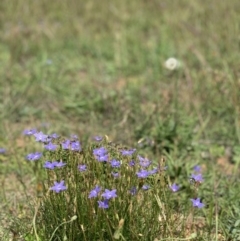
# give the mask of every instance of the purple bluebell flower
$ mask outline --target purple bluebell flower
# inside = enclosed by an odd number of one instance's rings
[[[157,173],[158,172],[158,168],[157,167],[153,169],[148,171],[149,175],[152,175]]]
[[[80,142],[76,140],[76,141],[71,142],[71,150],[74,151],[81,151],[81,147]]]
[[[139,164],[140,166],[146,168],[151,164],[151,161],[146,158],[144,158],[139,155],[138,154]]]
[[[122,150],[120,151],[123,156],[128,156],[133,154],[136,150],[137,149],[132,149],[128,150]]]
[[[117,159],[113,159],[112,161],[111,159],[111,166],[117,168],[121,166],[121,162],[116,160]]]
[[[104,197],[105,199],[109,199],[117,197],[116,190],[116,189],[111,190],[105,189],[104,193],[100,196]]]
[[[135,187],[133,187],[129,190],[131,195],[136,195],[137,191],[137,188]]]
[[[202,172],[201,171],[201,166],[197,165],[196,164],[193,168],[196,173]]]
[[[197,199],[191,199],[193,206],[199,208],[203,208],[205,206],[202,202],[201,204],[200,198],[195,198]]]
[[[42,157],[42,153],[38,152],[34,152],[36,153],[31,153],[26,156],[26,159],[30,161],[34,161],[38,160]]]
[[[67,189],[68,188],[64,185],[64,181],[63,180],[59,182],[59,183],[55,181],[54,182],[54,186],[53,186],[49,189],[52,190],[56,192],[56,193],[60,193],[58,192],[63,191]]]
[[[129,167],[130,165],[131,167],[135,165],[135,161],[133,160],[132,159],[129,163]]]
[[[61,162],[55,161],[52,163],[56,166],[54,167],[60,167],[58,168],[65,166],[67,163],[60,161]]]
[[[151,187],[149,185],[145,184],[142,186],[143,191],[144,190],[147,190]]]
[[[56,150],[58,146],[57,145],[52,143],[53,142],[50,142],[44,146],[46,150],[53,151],[55,151]]]
[[[4,148],[0,148],[0,154],[5,154],[6,153],[6,149]]]
[[[203,178],[201,173],[196,173],[198,174],[192,174],[191,177],[192,178],[197,182],[203,182]]]
[[[38,132],[34,134],[33,133],[34,137],[35,135],[36,141],[41,142],[46,142],[48,137],[48,135],[47,135],[42,132]]]
[[[174,184],[171,185],[170,188],[173,192],[177,192],[180,188],[180,186],[174,183]]]
[[[81,165],[78,165],[78,170],[81,172],[83,172],[87,170],[87,166],[85,164],[83,165],[79,164]]]
[[[37,129],[26,129],[23,131],[23,135],[24,135],[28,136],[33,135],[37,133]]]
[[[102,156],[106,154],[107,154],[107,149],[103,147],[99,147],[101,148],[97,148],[93,150],[93,155],[96,156]]]
[[[100,188],[97,184],[96,187],[92,190],[91,190],[89,195],[88,198],[98,197],[97,196],[98,194],[101,190],[101,186]]]
[[[99,142],[100,141],[103,139],[101,136],[96,136],[95,135],[94,140]]]
[[[54,169],[55,168],[55,164],[49,161],[46,161],[43,166],[44,167],[48,169]]]
[[[108,154],[101,156],[96,156],[96,159],[100,162],[107,162],[109,158]]]
[[[63,141],[61,144],[63,149],[65,150],[70,148],[70,145],[71,141],[67,139],[68,140]]]
[[[107,200],[102,201],[98,201],[98,207],[101,208],[105,209],[109,208],[109,200],[105,199]]]
[[[146,170],[140,170],[140,171],[136,173],[139,179],[140,178],[147,178],[149,176],[149,172]]]
[[[111,172],[111,173],[113,176],[115,178],[119,177],[119,173],[117,172]]]
[[[103,147],[99,147],[101,148],[97,148],[93,150],[93,154],[98,161],[100,162],[104,162],[108,161],[109,158],[107,153],[107,149]]]

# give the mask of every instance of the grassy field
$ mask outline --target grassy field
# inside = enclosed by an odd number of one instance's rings
[[[50,240],[48,236],[37,237],[35,230],[40,235],[45,225],[35,227],[33,219],[41,222],[40,215],[38,220],[37,175],[32,164],[24,157],[31,152],[40,150],[38,144],[22,135],[24,129],[36,128],[48,134],[55,133],[67,138],[73,133],[79,136],[81,144],[85,147],[95,135],[103,136],[115,143],[131,148],[137,148],[140,154],[157,163],[163,156],[166,160],[167,184],[177,183],[182,187],[173,197],[167,218],[156,221],[152,226],[157,227],[163,222],[167,223],[164,233],[153,236],[140,235],[134,240],[240,240],[240,199],[239,176],[240,152],[240,61],[239,57],[240,45],[240,0],[225,1],[225,0],[202,1],[132,0],[101,1],[87,0],[61,0],[57,1],[37,0],[13,1],[1,0],[0,9],[0,148],[4,148],[7,152],[0,154],[0,179],[2,187],[0,191],[0,240]],[[192,205],[187,205],[184,211],[175,203],[190,202],[191,188],[189,182],[194,165],[201,165],[203,180],[197,190],[205,206],[192,215]],[[167,70],[164,64],[169,57],[174,57],[180,61],[181,65],[177,70]],[[119,240],[132,240],[129,232],[123,232]],[[174,223],[184,224],[181,231]],[[116,240],[102,236],[98,240]],[[168,200],[161,200],[167,206]],[[73,236],[67,240],[77,240]],[[56,237],[52,240],[64,240]]]

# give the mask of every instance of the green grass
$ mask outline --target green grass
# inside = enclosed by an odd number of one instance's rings
[[[115,142],[131,147],[137,146],[137,142],[141,143],[141,150],[148,158],[157,161],[164,155],[167,160],[169,181],[183,183],[182,195],[188,196],[190,191],[187,186],[191,168],[196,164],[200,164],[204,170],[204,179],[199,192],[207,206],[196,218],[202,218],[194,229],[198,235],[194,240],[238,240],[239,219],[239,164],[240,122],[239,41],[238,37],[240,17],[238,11],[240,4],[238,0],[227,1],[221,0],[208,1],[204,0],[188,1],[142,1],[96,1],[90,0],[32,1],[34,0],[12,2],[1,0],[0,7],[0,146],[7,149],[7,153],[0,156],[0,180],[3,187],[0,193],[0,208],[4,210],[0,223],[7,241],[8,235],[26,236],[25,240],[35,240],[32,224],[36,205],[36,177],[25,158],[28,153],[38,149],[38,145],[22,137],[22,131],[27,128],[37,128],[48,133],[56,132],[66,137],[73,133],[77,133],[84,146],[95,134],[106,135]],[[175,57],[181,61],[183,67],[175,71],[169,71],[164,68],[164,61],[170,57]],[[173,241],[174,227],[166,237]],[[186,226],[186,238],[190,235]]]

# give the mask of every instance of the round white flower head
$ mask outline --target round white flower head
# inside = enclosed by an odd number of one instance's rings
[[[180,67],[180,63],[177,59],[172,57],[173,58],[170,58],[166,60],[164,65],[165,67],[166,68],[170,70],[174,70],[179,68]]]

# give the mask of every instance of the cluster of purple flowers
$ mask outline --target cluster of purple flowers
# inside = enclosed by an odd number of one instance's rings
[[[49,135],[44,134],[43,132],[39,132],[35,129],[24,130],[24,135],[29,136],[34,136],[37,142],[43,142],[45,150],[50,151],[55,151],[59,148],[64,150],[77,151],[75,152],[83,150],[77,136],[72,136],[71,139],[67,139],[61,142],[60,145],[54,144],[56,142],[53,140],[59,137],[56,133]],[[128,165],[132,167],[136,166],[139,168],[135,175],[141,180],[146,179],[151,175],[153,175],[161,171],[166,169],[166,167],[163,168],[159,166],[157,167],[151,168],[152,162],[148,158],[140,156],[140,155],[132,157],[136,150],[137,149],[131,149],[127,150],[121,150],[120,153],[123,156],[129,156],[135,160],[129,160]],[[94,158],[99,162],[107,162],[114,170],[110,173],[114,178],[118,178],[120,175],[118,171],[122,165],[122,161],[114,158],[110,160],[110,155],[105,147],[100,147],[93,149]],[[115,189],[110,190],[106,189],[101,192],[102,188],[100,186],[96,185],[90,192],[88,196],[89,199],[101,197],[98,201],[98,207],[105,209],[109,208],[109,204],[111,199],[117,197],[117,190]],[[52,169],[64,167],[67,163],[60,161],[45,161],[43,168],[54,170]],[[191,179],[193,179],[195,183],[201,183],[203,179],[200,166],[195,166],[194,171],[191,175]],[[54,181],[54,185],[49,189],[57,193],[67,190],[64,180],[59,181],[61,182]],[[35,161],[40,160],[43,154],[40,152],[34,152],[36,153],[31,153],[26,156],[26,159],[30,161]],[[190,199],[194,207],[201,208],[205,205],[199,200],[201,199],[197,197],[196,199]],[[81,172],[87,171],[87,164],[79,164],[77,169]],[[177,192],[181,187],[174,182],[170,187],[173,192]],[[137,187],[132,187],[129,191],[131,195],[136,195],[138,191]],[[147,183],[146,182],[141,188],[146,191],[151,187]],[[97,141],[101,141],[103,137],[96,136],[95,139]],[[3,152],[3,149],[0,149],[0,152]]]
[[[190,180],[194,179],[192,180],[195,182],[201,183],[203,180],[202,174],[201,171],[201,167],[197,165],[197,166],[194,167],[194,172],[191,176]],[[205,206],[202,202],[201,204],[200,198],[195,198],[197,199],[190,199],[192,202],[193,206],[199,208],[203,208]],[[180,188],[180,186],[175,183],[173,183],[170,187],[170,188],[173,192],[177,192]]]
[[[201,167],[199,165],[195,165],[193,169],[194,169],[194,173],[191,176],[190,180],[193,180],[194,184],[196,183],[201,184],[199,183],[203,182],[203,179],[201,171]],[[192,202],[193,206],[198,208],[202,208],[206,205],[200,201],[200,198],[196,198],[194,199],[190,199]]]
[[[66,140],[61,143],[62,149],[67,150],[77,151],[81,151],[82,147],[81,149],[81,145],[79,141],[78,140],[74,140],[72,141],[68,139]]]
[[[56,139],[59,137],[56,133],[50,134],[52,135],[47,135],[42,132],[38,132],[37,129],[28,129],[23,131],[23,134],[27,136],[34,136],[36,141],[44,143],[44,148],[49,151],[55,151],[58,147],[59,146],[53,143],[52,144],[52,140]],[[43,167],[47,169],[51,169],[63,167],[67,164],[66,163],[62,161],[46,161],[43,166]],[[53,186],[49,189],[58,193],[67,189],[67,188],[64,183],[64,179],[59,182],[55,181]],[[35,161],[39,160],[42,156],[43,154],[40,152],[34,152],[36,153],[31,153],[26,156],[26,159],[30,161]],[[80,141],[75,140],[74,141],[70,143],[70,149],[74,151],[77,150],[81,150],[81,146],[79,142]]]
[[[201,167],[198,165],[197,165],[193,167],[194,171],[191,175],[191,180],[192,178],[195,182],[199,182],[199,183],[203,182],[203,179],[201,171]]]
[[[27,136],[32,136],[32,135],[34,136],[36,141],[39,142],[47,143],[51,141],[53,139],[55,139],[59,137],[56,133],[54,133],[50,135],[44,134],[42,131],[38,132],[37,129],[27,129],[23,131],[23,134]]]
[[[160,167],[156,167],[151,170],[147,170],[147,168],[153,163],[150,160],[139,155],[138,156],[139,163],[138,163],[141,168],[141,170],[140,170],[135,174],[139,177],[137,178],[146,178],[150,175],[152,175],[156,174],[159,170]]]
[[[93,154],[98,161],[101,162],[107,162],[109,159],[109,157],[107,149],[103,147],[99,147],[101,148],[97,148],[93,150]]]
[[[117,197],[116,190],[116,189],[111,190],[107,189],[105,189],[105,191],[100,195],[105,199],[103,200],[99,200],[98,203],[99,208],[101,208],[105,209],[109,208],[109,200],[113,198]],[[95,185],[95,188],[91,190],[89,195],[88,198],[93,198],[97,197],[101,190],[101,187],[97,185],[96,187]]]

